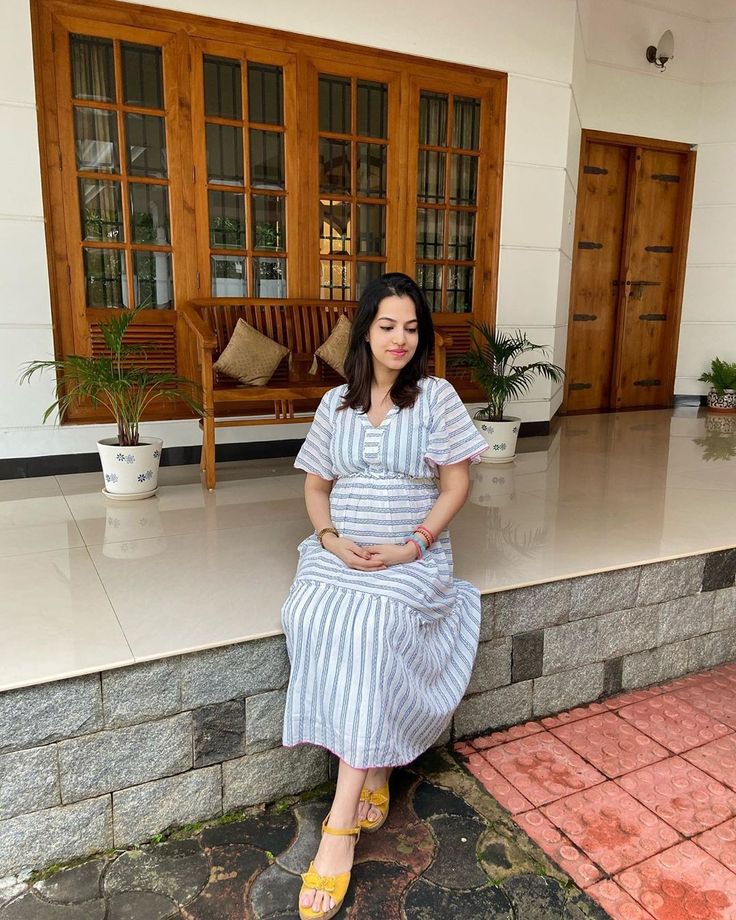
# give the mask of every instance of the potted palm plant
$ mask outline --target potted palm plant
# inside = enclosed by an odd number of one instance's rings
[[[535,376],[539,375],[555,382],[560,382],[564,374],[563,368],[543,360],[521,365],[513,363],[522,355],[537,350],[545,353],[549,348],[532,343],[520,329],[510,334],[486,325],[471,322],[471,347],[465,354],[450,359],[449,364],[468,366],[474,379],[485,392],[489,404],[475,412],[473,421],[491,447],[481,458],[484,462],[505,463],[514,460],[521,418],[503,415],[505,404],[512,399],[517,399],[530,388]]]
[[[124,341],[126,330],[145,305],[99,323],[109,354],[100,356],[70,355],[62,359],[32,361],[25,365],[20,378],[21,383],[31,380],[35,374],[52,369],[56,371],[56,398],[43,415],[44,422],[56,411],[61,421],[73,400],[88,399],[93,406],[103,406],[109,410],[117,426],[117,437],[101,439],[97,442],[105,483],[103,493],[110,498],[135,499],[150,497],[156,492],[163,439],[140,436],[139,424],[146,409],[154,399],[181,400],[198,415],[203,415],[203,409],[195,397],[198,386],[188,379],[169,372],[151,373],[135,359],[145,355],[145,346],[128,344]]]
[[[710,383],[711,387],[707,397],[708,411],[716,413],[736,413],[736,362],[725,362],[717,357],[711,361],[711,370],[703,373],[698,381]]]

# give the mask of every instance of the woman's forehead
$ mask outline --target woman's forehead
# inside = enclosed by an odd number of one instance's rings
[[[405,296],[391,295],[383,299],[379,304],[376,319],[391,319],[396,322],[408,322],[416,319],[416,308],[412,299]]]

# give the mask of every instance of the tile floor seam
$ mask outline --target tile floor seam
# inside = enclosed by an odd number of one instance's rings
[[[137,660],[124,629],[106,586],[96,565],[91,553],[89,551],[89,547],[85,544],[84,549],[89,559],[109,604],[127,647],[134,662]]]

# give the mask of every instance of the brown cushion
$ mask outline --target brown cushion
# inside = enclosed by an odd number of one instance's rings
[[[238,322],[228,344],[214,365],[214,369],[250,386],[265,386],[285,355],[289,353],[289,349],[274,341],[261,333],[241,318]]]
[[[316,360],[318,356],[345,379],[344,362],[347,355],[351,331],[351,321],[342,313],[329,337],[315,352],[315,360],[310,370],[310,374],[315,374],[318,368]]]

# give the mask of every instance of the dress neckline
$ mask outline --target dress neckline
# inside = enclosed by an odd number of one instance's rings
[[[370,429],[376,431],[382,429],[390,420],[395,414],[399,408],[396,404],[392,404],[391,408],[387,412],[381,422],[377,425],[373,425],[373,424],[368,417],[366,411],[361,411],[358,413]]]

